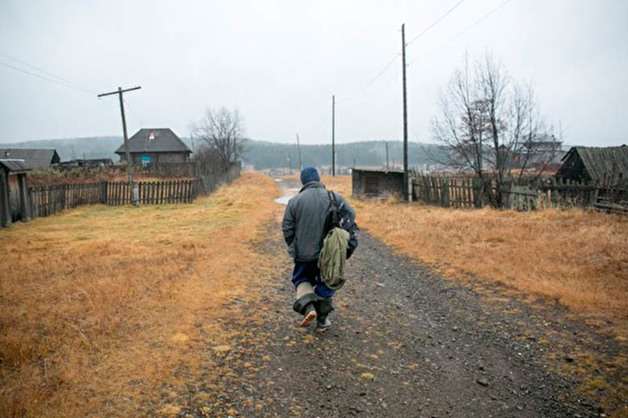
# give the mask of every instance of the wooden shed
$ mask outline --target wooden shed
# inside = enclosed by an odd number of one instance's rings
[[[374,168],[353,168],[352,173],[352,195],[358,197],[385,197],[393,195],[397,195],[402,196],[404,189],[404,174],[403,170],[396,169]]]
[[[44,170],[60,162],[60,157],[55,149],[47,148],[0,148],[0,159],[11,160],[23,160],[26,165],[31,169],[36,170]]]
[[[26,172],[32,169],[23,160],[13,159],[0,159],[0,226],[5,227],[10,226],[14,220],[20,220],[27,221],[31,219],[30,210],[30,206],[28,198],[28,192],[26,184]]]
[[[624,145],[617,147],[572,147],[563,158],[561,166],[556,173],[556,177],[581,182],[595,182],[605,185],[621,182],[628,178],[628,146]]]

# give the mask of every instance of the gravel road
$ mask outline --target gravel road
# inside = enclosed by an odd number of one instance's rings
[[[551,374],[537,359],[541,348],[533,336],[526,336],[517,321],[525,320],[526,313],[504,314],[486,309],[480,297],[474,291],[431,274],[421,266],[399,257],[366,233],[361,233],[359,249],[349,263],[347,284],[336,296],[337,311],[333,313],[333,329],[323,335],[294,328],[299,317],[290,308],[293,298],[288,271],[284,272],[284,282],[274,289],[284,300],[272,317],[275,327],[263,350],[271,360],[258,376],[260,392],[272,400],[253,415],[272,416],[345,417],[349,416],[430,417],[542,417],[600,416],[600,408],[592,403],[581,401],[576,394],[574,385]]]

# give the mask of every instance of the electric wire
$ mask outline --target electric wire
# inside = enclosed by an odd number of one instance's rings
[[[459,0],[458,3],[457,3],[446,12],[442,15],[433,23],[421,32],[416,36],[406,43],[406,46],[408,46],[421,37],[434,27],[447,16],[457,8],[465,1],[463,0]]]
[[[377,75],[370,80],[366,85],[356,92],[350,96],[348,98],[336,101],[337,104],[344,103],[351,100],[360,94],[372,85],[380,76],[384,74],[387,70],[398,58],[400,54],[395,54],[395,56],[379,71]]]
[[[75,88],[87,91],[93,94],[97,94],[95,91],[91,90],[72,80],[68,78],[64,77],[58,75],[28,63],[24,61],[14,57],[4,52],[0,51],[0,56],[2,56],[18,63],[40,73],[44,73],[47,77],[51,77],[61,82],[72,86]]]
[[[2,65],[12,69],[32,76],[40,79],[70,88],[87,93],[91,95],[96,94],[90,90],[84,88],[79,86],[76,86],[72,84],[44,76],[24,69],[2,61],[0,61],[0,65]]]
[[[409,64],[411,64],[424,57],[434,52],[468,32],[476,26],[488,18],[513,0],[505,0],[496,7],[473,23],[462,31],[423,54],[412,60]]]
[[[396,54],[367,84],[350,96],[345,99],[338,100],[336,103],[339,104],[345,103],[353,99],[359,95],[367,89],[382,75],[388,70],[392,64],[396,62],[400,54]],[[460,0],[449,9],[435,21],[429,26],[405,44],[407,46],[421,37],[426,33],[433,28],[457,8],[464,2],[464,0]]]
[[[140,125],[143,125],[143,121],[142,118],[136,110],[131,106],[127,100],[123,98],[123,101],[126,109],[127,107],[131,112],[137,119]]]

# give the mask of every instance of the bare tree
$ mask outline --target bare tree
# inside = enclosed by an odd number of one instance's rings
[[[505,71],[489,54],[475,62],[471,69],[467,57],[461,69],[456,70],[449,84],[440,97],[440,114],[431,122],[434,139],[449,149],[447,160],[440,163],[462,170],[472,170],[484,185],[490,179],[494,180],[494,188],[488,186],[485,191],[491,204],[496,207],[502,207],[504,203],[503,193],[505,184],[521,181],[523,175],[532,163],[547,163],[549,159],[553,158],[557,149],[547,149],[560,143],[554,140],[540,115],[533,88],[528,85],[523,86],[513,82]],[[538,145],[543,144],[541,153]]]
[[[202,119],[196,124],[192,125],[192,136],[204,145],[199,148],[204,149],[201,153],[208,155],[212,154],[218,157],[219,161],[226,166],[240,160],[245,151],[246,140],[244,136],[244,124],[238,110],[230,110],[224,107],[217,109],[207,109]]]

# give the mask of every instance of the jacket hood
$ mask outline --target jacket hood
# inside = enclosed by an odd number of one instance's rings
[[[307,189],[314,188],[321,188],[325,189],[325,185],[322,183],[318,181],[307,182],[300,190],[299,193]]]

